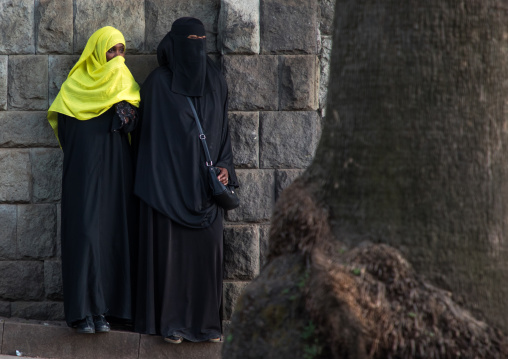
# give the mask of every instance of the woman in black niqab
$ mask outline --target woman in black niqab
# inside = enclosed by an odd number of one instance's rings
[[[214,165],[222,169],[219,178],[222,182],[237,186],[227,120],[227,85],[220,71],[206,54],[205,31],[201,22],[193,18],[181,18],[174,22],[170,31],[160,43],[157,52],[159,66],[148,77],[141,88],[140,123],[132,138],[137,154],[135,193],[140,199],[140,237],[137,303],[135,328],[139,333],[160,334],[167,342],[178,343],[183,339],[191,341],[216,341],[222,333],[223,218],[223,211],[213,202],[207,180],[205,160],[193,114],[185,96],[191,97],[199,116]]]

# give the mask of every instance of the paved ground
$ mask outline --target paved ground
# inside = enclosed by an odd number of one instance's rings
[[[86,359],[90,358],[97,359],[103,358],[114,359],[207,359],[220,359],[222,344],[208,343],[194,343],[186,342],[177,345],[165,343],[159,336],[142,335],[128,331],[114,330],[108,333],[88,335],[78,334],[72,329],[60,323],[39,322],[10,319],[0,319],[0,359],[12,359],[16,357],[16,351],[20,352],[22,357],[29,358]]]

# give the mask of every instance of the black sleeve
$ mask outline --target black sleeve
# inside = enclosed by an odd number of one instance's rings
[[[121,101],[115,105],[115,113],[112,128],[112,132],[121,131],[125,133],[128,133],[132,131],[136,128],[138,120],[138,110],[136,107],[125,101]]]

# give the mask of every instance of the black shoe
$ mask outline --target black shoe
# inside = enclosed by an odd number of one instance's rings
[[[77,322],[76,327],[76,332],[82,334],[93,334],[95,333],[95,329],[93,320],[91,316],[86,316],[85,318]]]
[[[110,330],[110,326],[103,315],[99,315],[97,316],[93,316],[93,323],[95,328],[95,332],[99,333],[103,333],[111,331]]]

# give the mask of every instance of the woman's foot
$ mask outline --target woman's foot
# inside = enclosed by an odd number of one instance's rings
[[[221,341],[221,337],[216,337],[218,338],[211,338],[207,341],[214,343],[220,343]]]
[[[76,323],[76,332],[82,334],[93,334],[95,333],[95,329],[94,322],[91,316],[86,316],[85,318],[81,320]]]
[[[164,338],[164,341],[175,344],[179,344],[182,343],[183,339],[182,337],[173,335],[171,335],[169,336]]]
[[[102,333],[109,332],[111,328],[109,324],[106,320],[104,316],[105,315],[99,315],[95,316],[94,314],[93,318],[93,322],[95,330],[95,332],[100,333]]]

